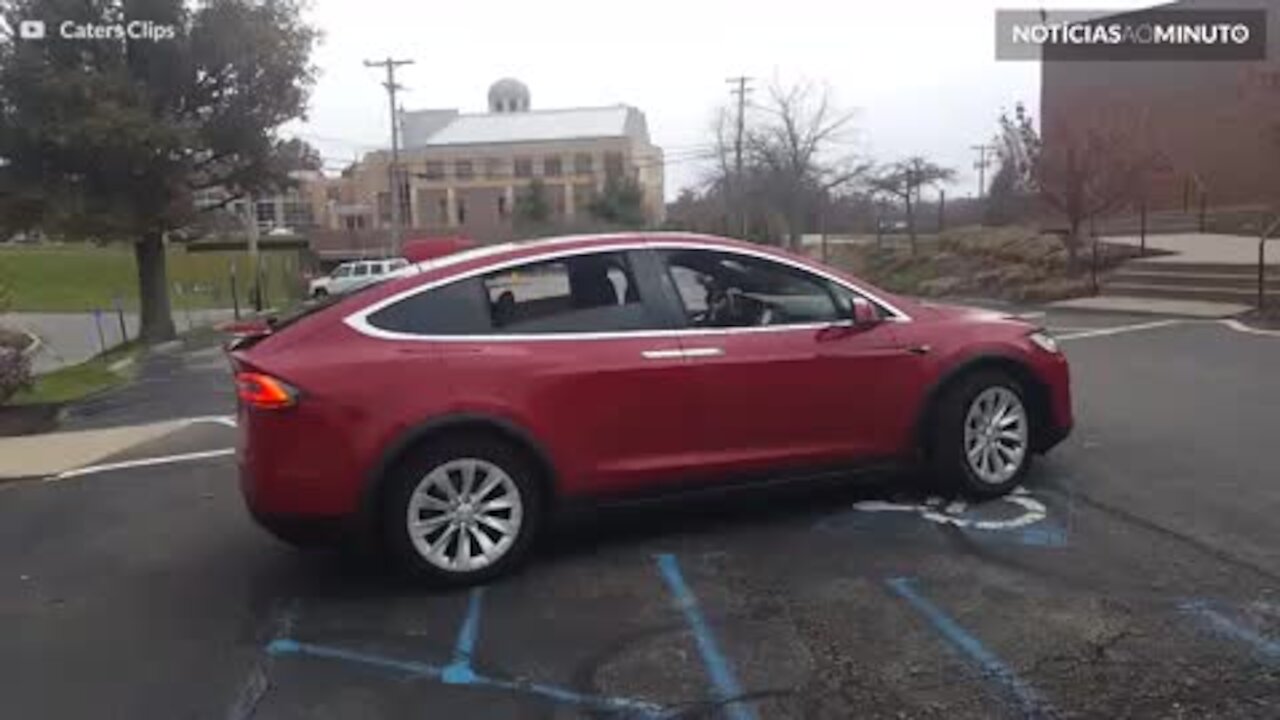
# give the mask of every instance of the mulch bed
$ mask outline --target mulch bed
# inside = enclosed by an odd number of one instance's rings
[[[9,405],[0,406],[0,437],[27,435],[51,432],[57,428],[59,415],[62,405],[58,403]]]
[[[1270,301],[1274,304],[1264,311],[1260,311],[1256,309],[1238,317],[1237,319],[1251,326],[1258,328],[1276,330],[1280,330],[1280,299]]]

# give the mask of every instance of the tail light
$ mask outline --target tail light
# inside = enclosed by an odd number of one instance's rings
[[[298,390],[283,381],[266,374],[257,372],[238,372],[235,377],[239,400],[251,407],[270,410],[284,409],[295,405],[299,394]]]

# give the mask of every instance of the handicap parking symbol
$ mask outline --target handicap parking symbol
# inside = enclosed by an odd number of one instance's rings
[[[888,527],[880,518],[894,516],[921,520],[925,523],[954,528],[980,542],[1009,543],[1045,547],[1061,547],[1067,545],[1067,533],[1064,527],[1052,518],[1048,502],[1020,486],[1006,496],[973,505],[962,500],[948,500],[938,497],[930,497],[918,502],[867,500],[854,503],[851,512],[818,523],[820,530],[853,529],[871,530]],[[896,529],[903,529],[900,522],[891,522]]]

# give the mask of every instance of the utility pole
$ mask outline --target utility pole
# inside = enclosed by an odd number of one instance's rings
[[[985,179],[985,172],[990,163],[988,152],[992,153],[996,150],[995,146],[987,144],[980,144],[971,147],[971,149],[979,153],[979,157],[974,166],[979,172],[979,187],[978,198],[980,201],[984,197],[986,188]]]
[[[384,60],[363,62],[366,67],[384,67],[386,72],[386,79],[383,84],[388,93],[389,99],[391,130],[391,160],[388,171],[389,179],[389,198],[392,222],[391,233],[391,255],[399,255],[401,251],[402,233],[401,209],[399,159],[398,107],[396,100],[396,91],[404,88],[395,82],[395,71],[397,67],[413,64],[413,60],[397,60],[389,57]]]
[[[736,86],[730,91],[737,99],[737,107],[736,128],[734,149],[735,157],[735,174],[733,182],[733,192],[737,206],[740,223],[740,237],[746,240],[747,232],[747,214],[745,204],[745,198],[744,185],[742,181],[743,167],[743,144],[745,128],[745,111],[746,99],[751,90],[748,85],[752,78],[745,76],[739,76],[725,80],[730,84]]]

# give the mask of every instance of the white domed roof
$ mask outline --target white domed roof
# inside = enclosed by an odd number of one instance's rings
[[[530,104],[530,93],[528,87],[522,82],[513,78],[503,78],[492,84],[488,92],[488,102],[490,112],[498,113],[511,112],[524,112],[529,110]]]

